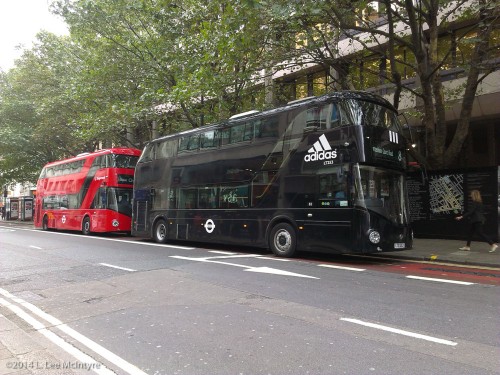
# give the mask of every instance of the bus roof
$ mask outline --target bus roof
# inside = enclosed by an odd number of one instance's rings
[[[209,130],[212,128],[217,128],[228,124],[237,123],[244,120],[252,119],[256,119],[270,115],[277,114],[291,109],[314,104],[318,104],[334,100],[338,100],[355,99],[372,102],[392,109],[396,111],[392,104],[384,98],[378,95],[364,91],[338,91],[319,96],[305,98],[289,102],[289,103],[283,106],[267,110],[261,112],[257,111],[250,111],[235,115],[228,119],[213,123],[200,127],[176,133],[163,136],[155,139],[150,142],[151,143],[159,142],[167,139],[180,137],[195,133]]]
[[[96,156],[110,154],[119,154],[136,156],[140,156],[141,150],[133,148],[119,147],[114,148],[104,149],[89,153],[82,153],[77,155],[77,156],[64,159],[47,163],[43,168],[52,166],[66,163],[74,161],[82,160],[86,159],[90,156]]]

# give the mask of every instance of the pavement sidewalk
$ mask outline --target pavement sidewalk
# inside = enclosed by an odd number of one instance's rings
[[[412,250],[379,253],[370,255],[387,258],[431,261],[464,265],[500,268],[500,245],[495,253],[489,253],[490,247],[487,243],[481,242],[473,241],[471,245],[471,251],[463,251],[458,249],[465,245],[465,241],[459,240],[431,239],[415,238]],[[24,225],[30,227],[34,226],[32,221],[8,221],[0,220],[0,225],[15,226]]]
[[[429,239],[414,238],[413,250],[407,250],[395,252],[389,252],[377,254],[377,256],[389,258],[431,261],[461,265],[479,266],[483,267],[500,268],[500,245],[494,253],[490,253],[490,247],[487,243],[474,241],[471,244],[471,251],[463,251],[458,249],[466,245],[465,241],[461,240]]]

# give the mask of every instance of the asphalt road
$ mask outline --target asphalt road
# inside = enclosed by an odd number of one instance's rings
[[[482,278],[480,270],[472,280],[469,272],[445,272],[414,263],[388,263],[345,257],[310,256],[300,259],[278,259],[258,250],[222,247],[198,248],[191,244],[160,245],[131,238],[111,236],[83,236],[76,234],[0,227],[0,313],[22,330],[51,343],[74,360],[92,367],[90,373],[144,374],[500,374],[500,308],[499,287],[487,277]],[[76,369],[76,373],[89,373],[86,369]]]

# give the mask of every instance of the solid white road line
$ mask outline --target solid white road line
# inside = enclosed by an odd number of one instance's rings
[[[275,261],[288,262],[293,261],[290,259],[275,257],[270,257],[262,256],[258,258],[260,259],[271,260]]]
[[[35,306],[13,295],[6,290],[0,288],[0,294],[19,304],[39,317],[45,320],[55,327],[71,337],[107,360],[120,368],[127,373],[133,375],[147,375],[147,374],[134,365],[128,362],[122,358],[76,331],[60,321],[60,320],[54,317]]]
[[[83,236],[79,234],[66,233],[49,231],[44,231],[35,229],[16,228],[16,230],[23,231],[29,231],[33,232],[49,234],[65,236],[71,236],[75,237],[92,239],[108,241],[118,242],[130,244],[132,245],[136,243],[141,245],[148,246],[153,246],[157,247],[170,248],[184,250],[193,250],[196,248],[190,247],[178,246],[174,245],[162,244],[143,242],[130,241],[117,239],[89,236]]]
[[[427,281],[441,282],[444,283],[449,283],[463,285],[473,285],[476,283],[460,281],[445,279],[432,278],[409,275],[405,278],[420,280]]]
[[[137,270],[132,269],[118,266],[105,263],[99,263],[99,265],[116,269],[118,269],[131,272],[137,272]]]
[[[0,304],[8,308],[20,318],[27,322],[29,324],[38,332],[65,351],[70,354],[88,368],[101,375],[114,375],[115,373],[106,367],[64,340],[53,332],[48,330],[43,324],[34,318],[19,307],[14,305],[2,298],[0,298]]]
[[[340,320],[377,329],[406,336],[415,338],[429,341],[445,345],[454,346],[458,344],[452,341],[441,339],[435,337],[424,335],[417,333],[398,329],[394,328],[373,323],[365,322],[357,319],[345,318],[340,318]]]
[[[353,271],[361,272],[366,271],[366,269],[350,267],[338,266],[326,264],[320,264],[317,266],[321,267],[337,269]]]
[[[205,257],[203,258],[207,260],[220,259],[226,259],[245,258],[260,258],[260,255],[256,254],[236,254],[232,255],[225,255],[209,257]]]
[[[234,255],[247,257],[249,257],[247,256],[259,258],[257,259],[273,260],[285,262],[289,262],[292,260],[284,258],[270,257],[262,256],[255,254],[242,254],[238,255],[239,253],[223,251],[213,250],[210,251],[210,253],[225,255]],[[208,259],[215,259],[215,257],[208,257],[210,258],[205,258]]]

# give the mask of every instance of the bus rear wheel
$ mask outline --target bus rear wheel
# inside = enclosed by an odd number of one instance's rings
[[[272,251],[276,256],[285,257],[291,257],[295,254],[297,243],[297,239],[296,233],[294,229],[290,224],[286,223],[280,223],[273,227],[270,234],[269,244]]]
[[[153,234],[154,241],[158,243],[165,243],[167,240],[167,226],[165,220],[161,219],[156,222],[156,223],[154,227]]]
[[[49,230],[48,221],[48,217],[46,216],[44,216],[42,222],[42,229],[43,231],[47,231]]]
[[[89,217],[85,217],[83,220],[82,225],[82,234],[85,235],[89,235],[90,233],[90,219]]]

